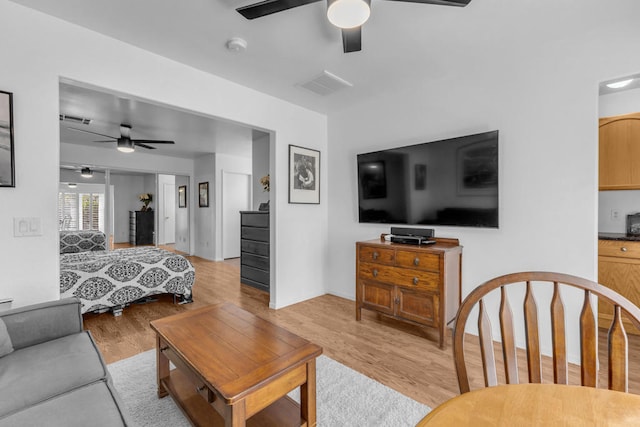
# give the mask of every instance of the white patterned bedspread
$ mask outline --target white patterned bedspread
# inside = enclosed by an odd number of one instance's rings
[[[62,298],[78,296],[82,303],[81,313],[83,313],[115,307],[122,307],[129,303],[150,295],[165,293],[180,295],[190,301],[195,277],[195,269],[188,259],[178,254],[154,247],[120,249],[109,251],[97,251],[65,254],[61,254],[60,285]]]

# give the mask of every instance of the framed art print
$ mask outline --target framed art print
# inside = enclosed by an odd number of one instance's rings
[[[184,185],[178,187],[178,207],[181,208],[186,208],[187,204],[187,187],[188,186]]]
[[[9,92],[0,91],[0,187],[15,187],[14,152],[13,117],[12,104],[13,98],[13,94]]]
[[[199,183],[199,207],[209,207],[209,183],[207,182],[203,182]]]
[[[320,152],[316,150],[301,147],[293,145],[289,145],[289,203],[296,204],[320,204]]]

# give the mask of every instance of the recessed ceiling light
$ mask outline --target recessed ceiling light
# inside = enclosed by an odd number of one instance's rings
[[[607,84],[606,85],[607,87],[615,89],[621,88],[626,86],[630,84],[634,79],[628,79],[620,81],[619,81]]]
[[[68,187],[71,188],[76,188],[77,186],[77,184],[75,183],[68,183]]]

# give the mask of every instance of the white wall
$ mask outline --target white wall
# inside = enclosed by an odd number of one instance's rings
[[[189,212],[194,209],[194,199],[192,193],[189,189],[190,185],[188,176],[176,176],[175,178],[176,192],[180,186],[186,186],[187,188],[186,208],[176,208],[176,236],[175,249],[182,252],[190,253],[189,234]]]
[[[640,112],[640,88],[625,90],[614,93],[603,95],[599,97],[599,117],[607,117],[631,113]]]
[[[193,208],[195,211],[195,218],[194,227],[197,231],[195,238],[195,255],[210,260],[216,260],[215,233],[215,191],[214,183],[215,175],[215,156],[211,154],[196,157],[194,164],[195,177],[193,186],[193,191],[189,192],[193,195]],[[199,207],[199,183],[208,182],[209,194],[209,207]]]
[[[510,272],[533,270],[558,271],[597,279],[597,152],[598,85],[600,81],[640,71],[640,56],[634,55],[640,35],[637,19],[640,3],[630,1],[615,1],[615,19],[611,18],[610,2],[588,1],[572,6],[564,5],[551,8],[550,3],[486,1],[488,25],[479,22],[476,34],[480,37],[484,31],[499,31],[505,34],[500,44],[484,46],[482,51],[450,52],[445,73],[415,81],[405,90],[378,94],[358,105],[329,116],[329,191],[329,237],[330,247],[327,286],[332,294],[354,298],[355,241],[374,238],[389,230],[388,226],[357,224],[356,153],[498,129],[500,133],[500,224],[499,230],[449,227],[436,227],[436,236],[457,237],[464,247],[462,273],[463,297],[484,280]],[[572,323],[567,335],[572,338],[571,356],[576,357],[578,332]],[[567,313],[577,314],[582,299],[567,301]],[[546,34],[556,35],[553,41],[540,42],[541,21]],[[543,349],[550,349],[550,333],[543,330]],[[511,16],[527,16],[526,20],[511,22]]]
[[[124,175],[111,173],[110,180],[114,189],[114,243],[128,243],[130,238],[130,211],[140,210],[142,204],[139,200],[138,196],[144,192],[144,178],[140,175]]]
[[[1,282],[0,295],[14,298],[14,306],[59,298],[58,226],[56,214],[59,158],[64,154],[66,159],[78,158],[78,165],[92,147],[69,149],[59,142],[59,111],[58,86],[60,77],[201,113],[275,132],[272,163],[279,186],[271,192],[271,202],[281,213],[277,218],[276,253],[283,253],[276,266],[279,274],[277,299],[272,299],[272,306],[279,307],[324,293],[324,273],[321,267],[307,268],[309,258],[318,266],[325,266],[327,242],[326,229],[327,204],[305,208],[287,204],[287,146],[305,140],[308,147],[327,152],[327,118],[321,115],[93,32],[7,1],[0,0],[0,40],[4,40],[0,81],[0,89],[14,93],[16,188],[0,188],[0,200],[5,208],[0,211],[0,268],[8,279]],[[43,236],[13,238],[13,217],[42,217]],[[117,165],[119,170],[146,170],[147,165],[134,155],[115,157],[117,152],[103,156],[105,150],[95,149],[93,158]],[[162,162],[166,167],[155,167],[150,171],[192,176],[193,163],[189,160],[183,169],[180,159]],[[297,236],[304,232],[313,243],[312,247],[302,246]],[[318,227],[308,228],[309,222],[318,223]],[[122,63],[127,64],[127,73],[122,72]],[[301,259],[303,248],[308,253]]]
[[[252,193],[253,197],[253,209],[257,210],[260,204],[269,201],[269,192],[264,191],[263,187],[260,183],[260,179],[269,173],[269,135],[263,135],[253,140],[252,149],[252,174],[253,178],[252,185],[253,189]]]

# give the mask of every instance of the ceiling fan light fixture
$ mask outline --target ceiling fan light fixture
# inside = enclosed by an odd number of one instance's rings
[[[90,168],[86,167],[85,167],[81,169],[81,177],[86,178],[92,178],[93,176],[93,172]]]
[[[344,29],[348,29],[358,27],[364,24],[368,19],[370,15],[370,0],[328,0],[327,18],[336,27]]]
[[[131,139],[129,138],[118,138],[117,143],[117,149],[122,152],[125,153],[130,153],[135,151],[134,145]]]
[[[69,183],[67,184],[69,188],[77,188],[77,184],[75,183]]]
[[[618,81],[607,84],[606,86],[610,88],[616,89],[624,87],[630,84],[634,79],[625,79],[627,80]]]

